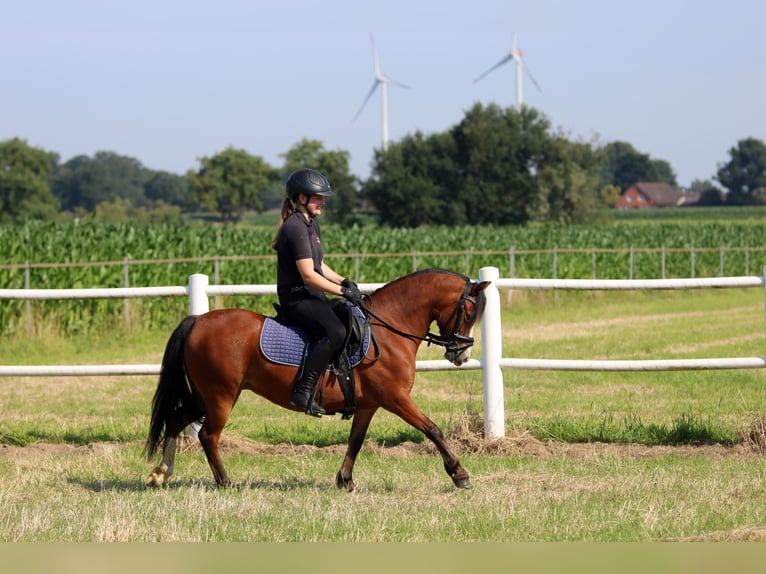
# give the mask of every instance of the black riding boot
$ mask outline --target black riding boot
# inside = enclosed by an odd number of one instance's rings
[[[289,404],[305,410],[306,414],[320,416],[327,413],[324,409],[312,400],[311,395],[317,380],[327,367],[331,358],[332,351],[329,339],[324,338],[314,344],[310,345],[300,376],[293,389]]]

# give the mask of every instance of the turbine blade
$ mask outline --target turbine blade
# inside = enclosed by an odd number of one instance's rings
[[[382,75],[383,81],[385,81],[390,84],[407,89],[412,89],[411,86],[405,84],[397,81],[385,75]]]
[[[521,61],[523,65],[525,71],[528,76],[540,93],[542,93],[542,89],[541,88],[529,70],[525,60],[522,57]]]
[[[513,58],[512,52],[505,57],[496,64],[483,73],[474,80],[474,82],[478,82],[485,77],[491,72],[505,64]]]
[[[353,118],[351,123],[355,122],[370,99],[373,95],[379,84],[379,80],[376,79],[374,82],[372,87],[365,98],[359,109]]]
[[[374,36],[372,32],[370,32],[370,37],[374,60],[374,72],[375,76],[379,81],[382,76],[381,70],[380,69],[379,60],[377,52],[375,45]]]

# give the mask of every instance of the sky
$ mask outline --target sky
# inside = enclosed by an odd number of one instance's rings
[[[505,64],[478,82],[473,80],[508,54],[515,31],[528,69],[541,88],[539,92],[526,75],[522,82],[524,103],[535,108],[571,139],[603,144],[624,140],[652,158],[670,162],[680,186],[713,178],[739,140],[750,137],[766,141],[766,46],[763,41],[766,3],[761,0],[643,0],[639,2],[616,0],[215,0],[24,0],[0,0],[0,141],[18,137],[30,145],[58,154],[62,163],[78,155],[109,151],[138,159],[147,168],[181,174],[199,167],[199,160],[234,146],[281,168],[284,153],[303,138],[322,141],[325,149],[349,151],[351,171],[362,179],[368,177],[375,149],[382,145],[380,89],[352,121],[374,83],[372,32],[382,72],[412,89],[388,86],[389,140],[394,142],[414,132],[441,133],[459,123],[474,103],[516,106],[515,64]]]

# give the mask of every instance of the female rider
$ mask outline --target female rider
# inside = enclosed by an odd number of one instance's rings
[[[304,168],[292,172],[286,183],[286,197],[282,203],[281,222],[271,245],[277,252],[277,290],[282,313],[293,324],[305,330],[310,340],[308,352],[291,395],[290,403],[315,416],[325,415],[325,410],[311,399],[313,387],[332,359],[339,354],[346,339],[346,327],[333,310],[333,302],[327,295],[340,295],[357,305],[361,304],[361,294],[356,284],[338,274],[324,262],[320,228],[316,219],[322,212],[326,197],[334,196],[327,178],[316,170]]]

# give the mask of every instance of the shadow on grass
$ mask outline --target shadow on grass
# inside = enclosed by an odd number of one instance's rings
[[[251,480],[237,482],[227,487],[218,486],[211,480],[172,478],[165,484],[159,487],[147,487],[143,479],[116,479],[104,480],[82,479],[78,477],[68,477],[67,483],[93,493],[120,492],[180,491],[194,488],[212,491],[243,490],[270,490],[283,492],[300,491],[308,489],[324,491],[337,490],[332,482],[307,479]]]

